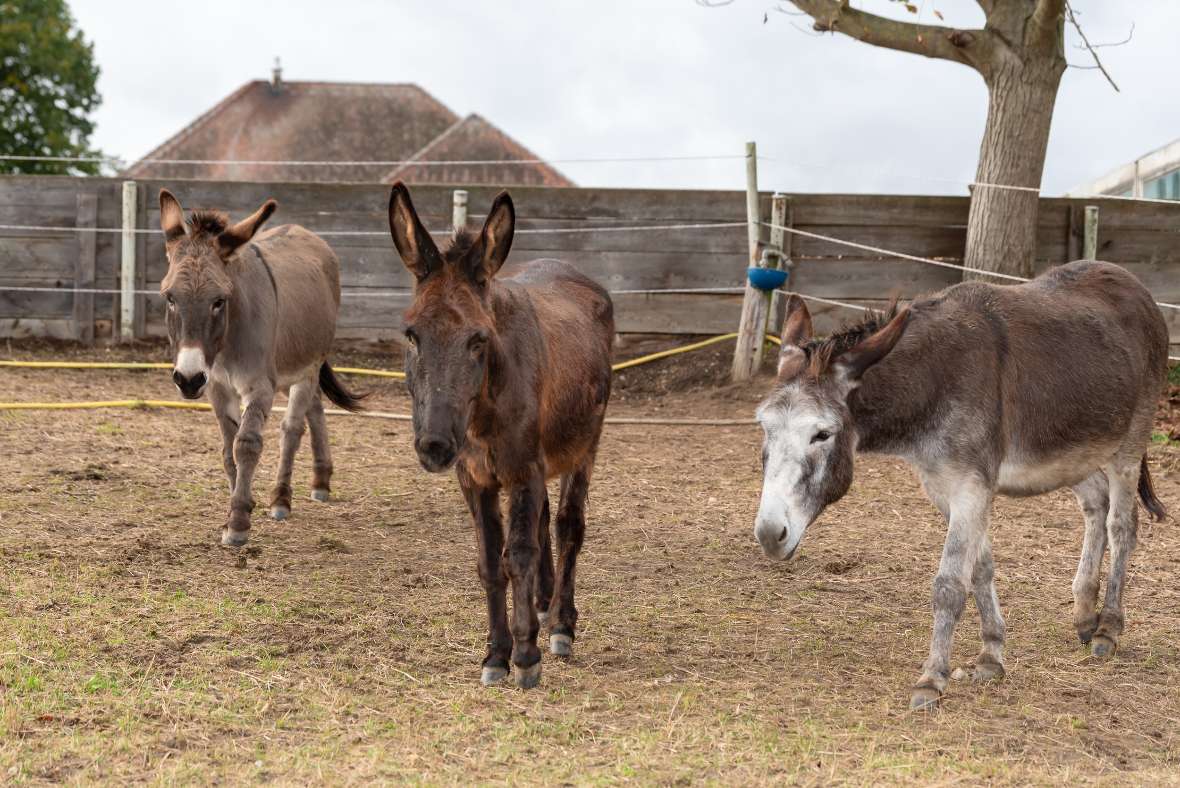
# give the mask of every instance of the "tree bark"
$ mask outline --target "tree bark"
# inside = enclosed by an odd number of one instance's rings
[[[1039,192],[1035,191],[999,188],[993,186],[1013,186],[1039,190],[1044,166],[1053,111],[1063,68],[1057,68],[1052,59],[1026,53],[1027,60],[998,65],[986,77],[989,99],[987,120],[981,144],[975,184],[972,188],[964,264],[969,268],[1032,278],[1036,256]],[[965,276],[995,282],[994,277]]]

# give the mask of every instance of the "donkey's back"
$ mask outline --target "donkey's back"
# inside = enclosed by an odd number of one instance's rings
[[[892,354],[866,374],[902,384],[902,378],[910,375],[916,402],[932,405],[926,427],[938,435],[939,457],[952,457],[968,446],[969,457],[959,457],[995,481],[999,492],[1017,495],[1035,494],[1082,481],[1122,450],[1141,456],[1166,371],[1168,340],[1167,327],[1151,295],[1135,277],[1119,266],[1095,261],[1080,261],[1057,267],[1029,283],[1010,287],[978,282],[959,284],[913,305],[911,324]]]
[[[255,252],[265,261],[277,295],[276,333],[274,350],[276,367],[281,379],[294,374],[309,364],[319,365],[329,353],[333,342],[340,299],[339,265],[336,255],[321,237],[298,225],[282,225],[258,234],[253,241]]]

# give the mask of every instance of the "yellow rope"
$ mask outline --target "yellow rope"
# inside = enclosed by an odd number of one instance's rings
[[[0,360],[0,367],[54,369],[169,369],[173,366],[168,363],[134,362],[88,362]],[[690,352],[726,340],[736,338],[737,333],[727,333],[694,343],[650,354],[618,363],[612,366],[613,371],[619,371],[683,353]],[[334,371],[343,374],[401,379],[405,378],[405,372],[387,370],[345,367],[335,367]],[[777,339],[768,335],[767,339],[777,343]]]
[[[76,402],[12,402],[6,403],[0,402],[0,410],[62,410],[116,408],[166,408],[196,410],[208,410],[212,407],[206,403],[159,400],[148,400],[133,399],[127,400],[92,401]]]
[[[53,369],[170,369],[173,365],[166,363],[134,362],[70,362],[48,361],[22,361],[0,360],[0,367],[36,368]]]

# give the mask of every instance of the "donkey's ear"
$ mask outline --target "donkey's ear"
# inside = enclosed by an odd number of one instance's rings
[[[793,378],[806,366],[807,357],[801,346],[813,337],[813,329],[810,313],[803,299],[793,294],[788,297],[784,323],[781,338],[781,345],[778,364],[778,377],[782,380]]]
[[[911,312],[907,307],[899,313],[885,326],[834,360],[833,366],[849,380],[858,381],[867,369],[881,360],[892,350],[905,331]]]
[[[478,282],[485,283],[495,275],[508,257],[514,236],[515,214],[513,203],[507,191],[502,191],[495,199],[481,232],[480,240],[482,252],[478,270],[474,273]]]
[[[799,295],[791,294],[788,298],[781,339],[784,349],[788,345],[800,346],[811,340],[813,336],[813,327],[810,312],[803,299]]]
[[[162,188],[159,194],[161,228],[164,232],[166,244],[185,236],[183,209],[179,202],[169,190]]]
[[[218,237],[218,245],[221,256],[226,258],[244,244],[251,240],[263,223],[273,214],[277,207],[277,202],[271,198],[265,202],[254,214],[223,231]]]
[[[404,264],[419,282],[423,281],[429,274],[441,266],[442,261],[437,248],[430,235],[421,222],[411,200],[408,188],[399,180],[393,185],[388,210],[389,225],[394,244]]]

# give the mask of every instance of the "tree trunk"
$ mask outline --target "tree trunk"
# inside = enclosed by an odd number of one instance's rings
[[[993,188],[985,184],[1039,188],[1046,156],[1051,121],[1064,63],[1056,51],[1038,53],[1025,49],[1023,60],[1008,52],[1002,53],[998,62],[984,74],[989,93],[989,107],[976,176],[977,185],[972,188],[967,235],[965,265],[970,268],[1027,277],[1033,276],[1037,240],[1038,192]],[[996,277],[967,275],[967,277],[996,282]]]

